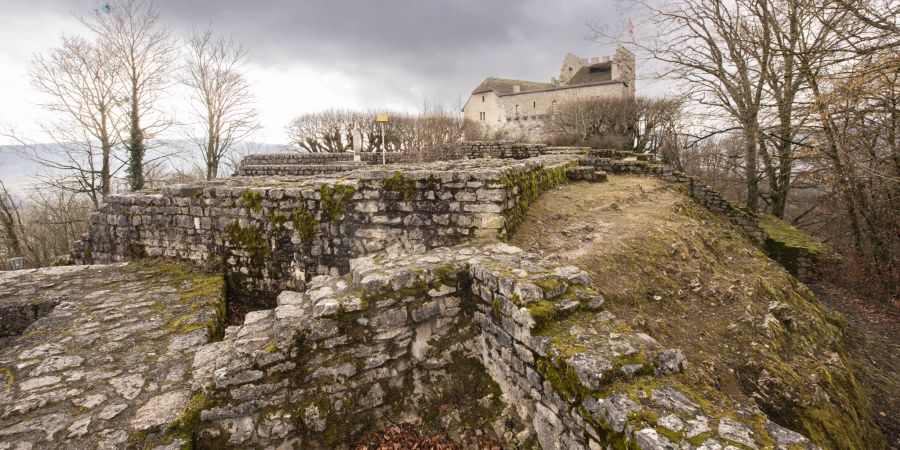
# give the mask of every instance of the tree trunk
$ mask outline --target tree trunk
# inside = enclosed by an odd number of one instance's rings
[[[142,131],[140,127],[140,118],[138,96],[138,85],[133,81],[132,88],[132,92],[130,118],[130,137],[128,146],[129,152],[128,171],[130,186],[132,191],[137,191],[144,187],[143,159],[145,151]]]
[[[110,159],[112,150],[107,130],[104,127],[101,131],[102,162],[100,175],[101,179],[101,184],[100,188],[102,201],[106,203],[111,188],[110,186],[111,182]],[[95,209],[99,207],[95,202]],[[96,199],[96,196],[91,196],[95,199]],[[104,124],[105,122],[105,115],[104,117]]]
[[[757,180],[758,171],[757,166],[757,144],[758,126],[754,118],[745,128],[744,145],[745,143],[745,172],[747,187],[747,198],[746,205],[749,210],[754,213],[758,211],[758,200],[759,194]]]

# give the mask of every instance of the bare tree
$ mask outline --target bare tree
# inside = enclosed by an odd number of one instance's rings
[[[107,50],[100,45],[77,37],[63,37],[61,46],[44,54],[35,55],[30,72],[32,84],[38,91],[49,96],[44,108],[55,113],[57,118],[42,125],[45,132],[53,140],[55,145],[38,145],[12,133],[8,135],[18,141],[28,157],[51,171],[41,179],[45,184],[74,193],[87,195],[96,209],[110,194],[112,178],[118,169],[113,152],[121,142],[121,132],[124,127],[124,117],[120,111],[121,95],[117,78],[119,68]]]
[[[352,130],[357,129],[362,133],[362,147],[364,152],[382,151],[401,152],[405,160],[418,162],[439,159],[447,144],[461,140],[472,124],[468,124],[458,115],[438,107],[428,107],[420,113],[389,112],[390,121],[385,126],[383,139],[380,125],[375,120],[377,114],[384,111],[373,111],[333,110],[300,115],[291,121],[287,128],[291,144],[311,152],[344,152],[352,149]]]
[[[550,143],[561,145],[586,145],[594,147],[611,148],[647,153],[660,154],[662,146],[671,145],[677,136],[676,123],[680,117],[681,103],[680,99],[618,98],[588,98],[563,103],[557,106],[547,119],[547,127],[551,134]]]
[[[746,198],[749,206],[758,198],[765,202],[765,209],[806,227],[852,256],[845,261],[869,260],[869,266],[845,267],[845,272],[870,275],[860,276],[858,284],[887,286],[881,291],[897,293],[900,240],[897,230],[900,190],[900,60],[896,51],[900,41],[900,4],[893,0],[733,0],[675,0],[628,0],[638,13],[637,29],[649,30],[649,36],[616,36],[595,28],[594,39],[611,42],[625,40],[666,66],[659,75],[680,81],[685,91],[693,93],[691,106],[696,113],[727,115],[730,120],[714,121],[713,131],[690,130],[691,142],[673,159],[690,172],[728,192]]]
[[[24,257],[28,267],[43,267],[55,263],[59,257],[68,255],[72,242],[85,231],[92,206],[83,195],[66,190],[45,186],[31,192],[18,201],[1,181],[0,184],[0,254],[7,257],[18,256]]]
[[[22,240],[20,236],[22,228],[22,221],[18,206],[15,200],[10,193],[4,183],[0,180],[0,227],[3,233],[2,237],[7,257],[22,256]]]
[[[758,149],[760,129],[760,115],[766,83],[765,72],[771,56],[768,45],[758,49],[750,36],[760,36],[764,40],[769,40],[771,32],[768,22],[758,20],[758,8],[768,8],[766,0],[737,0],[733,2],[697,0],[680,0],[672,2],[658,2],[651,0],[636,0],[635,4],[641,15],[640,26],[653,32],[647,36],[611,36],[603,29],[592,27],[592,38],[599,42],[615,41],[635,47],[666,65],[660,76],[679,80],[698,104],[717,108],[727,113],[733,123],[738,124],[744,135],[744,160],[747,189],[746,205],[752,212],[758,209]]]
[[[147,139],[166,128],[170,124],[155,106],[159,98],[169,85],[175,50],[175,42],[170,29],[159,24],[159,13],[152,0],[119,0],[108,3],[106,7],[95,10],[92,16],[80,19],[86,26],[99,35],[102,45],[108,46],[111,56],[115,60],[120,80],[124,85],[129,132],[124,144],[129,153],[127,170],[129,183],[132,190],[139,190],[144,186],[143,164],[147,146]]]
[[[243,72],[243,67],[246,62],[248,53],[246,49],[232,41],[213,37],[213,29],[209,28],[202,32],[194,31],[189,39],[186,72],[183,82],[191,90],[194,112],[203,129],[202,133],[191,138],[198,146],[204,159],[207,179],[211,180],[217,177],[220,163],[235,143],[247,137],[259,128],[249,84]]]

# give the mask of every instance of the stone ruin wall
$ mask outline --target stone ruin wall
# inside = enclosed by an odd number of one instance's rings
[[[538,144],[518,143],[510,141],[464,141],[455,144],[448,153],[456,158],[463,159],[495,158],[524,159],[538,156],[547,153],[545,144]]]
[[[360,161],[354,161],[354,153],[308,153],[292,152],[290,153],[273,153],[248,155],[242,161],[235,176],[291,176],[322,175],[348,171],[371,165],[381,164],[383,160],[389,164],[402,163],[406,155],[402,153],[390,152],[384,154],[371,152],[360,153]]]
[[[380,168],[364,167],[335,176],[260,180],[238,176],[230,180],[113,197],[91,220],[90,231],[75,248],[80,259],[114,261],[153,256],[223,264],[232,290],[251,295],[289,290],[262,305],[270,309],[248,313],[243,326],[227,328],[224,340],[202,347],[194,359],[194,389],[202,392],[197,442],[201,447],[294,446],[329,448],[387,422],[427,413],[446,398],[442,387],[459,384],[458,367],[475,368],[477,384],[502,391],[503,405],[492,404],[482,415],[516,413],[517,424],[493,423],[495,437],[511,447],[536,441],[545,448],[596,448],[613,443],[655,449],[699,439],[712,448],[731,441],[751,447],[771,443],[811,447],[805,438],[769,422],[752,424],[729,418],[756,415],[734,404],[725,412],[700,411],[710,400],[682,390],[670,378],[687,364],[678,349],[665,349],[648,335],[629,329],[611,316],[586,329],[576,326],[551,340],[543,326],[585,310],[597,311],[603,301],[586,288],[588,281],[581,269],[547,267],[512,247],[443,247],[503,238],[522,220],[529,204],[545,190],[571,179],[603,180],[601,170],[650,174],[688,184],[693,198],[742,226],[758,241],[767,239],[753,220],[700,182],[629,155],[532,146],[516,155],[543,154],[523,160],[492,159]],[[647,388],[637,393],[607,395],[610,384],[629,379]],[[494,153],[515,158],[502,143],[494,147],[472,143],[472,157]],[[653,415],[669,428],[651,427],[641,419]]]
[[[296,289],[314,275],[347,272],[350,259],[367,254],[418,251],[481,238],[503,238],[522,218],[528,206],[542,191],[565,181],[567,168],[577,165],[577,155],[549,155],[522,161],[497,160],[448,162],[417,166],[367,168],[347,173],[341,178],[287,178],[263,184],[254,183],[252,178],[238,177],[224,181],[163,188],[157,191],[110,196],[108,203],[92,215],[89,230],[75,248],[75,258],[85,262],[112,262],[144,257],[164,257],[225,266],[231,292],[251,298],[264,294],[261,305],[272,305],[273,295],[283,289]]]
[[[253,154],[244,157],[235,176],[293,176],[324,175],[345,172],[371,165],[378,165],[382,163],[382,153],[370,152],[360,154],[360,161],[354,161],[354,155],[348,152],[340,153],[308,153],[292,152],[286,153]],[[558,152],[571,153],[575,148],[548,147],[542,144],[517,143],[510,141],[464,141],[447,146],[441,154],[443,160],[457,160],[490,158],[495,159],[525,159]],[[383,157],[387,164],[403,163],[407,155],[402,153],[390,152]]]
[[[599,320],[550,333],[544,328],[584,311],[599,311],[604,300],[589,288],[588,275],[579,268],[549,266],[517,248],[500,244],[484,247],[462,246],[391,258],[361,258],[354,261],[349,275],[316,277],[305,292],[282,292],[274,309],[249,313],[242,327],[228,327],[224,340],[201,347],[194,359],[194,387],[202,390],[196,443],[202,448],[333,448],[340,443],[350,443],[385,424],[423,415],[451,427],[482,426],[507,448],[598,449],[610,444],[630,448],[680,448],[696,441],[710,448],[723,448],[729,441],[757,449],[765,443],[808,448],[806,438],[759,418],[759,414],[738,405],[711,407],[721,400],[683,391],[675,378],[687,363],[679,349],[666,349],[647,334],[634,330],[607,313],[597,312]],[[614,384],[623,379],[644,387],[631,394]],[[487,423],[466,424],[460,418],[473,416]],[[460,415],[460,401],[476,409]],[[666,435],[662,426],[677,430]],[[487,389],[466,391],[476,385]]]

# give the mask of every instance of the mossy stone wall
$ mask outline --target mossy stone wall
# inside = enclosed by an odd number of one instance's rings
[[[530,203],[543,191],[565,180],[565,167],[575,163],[577,155],[552,155],[520,161],[502,160],[493,163],[463,162],[416,166],[380,167],[357,171],[343,178],[290,178],[252,183],[232,181],[168,187],[155,191],[113,196],[92,217],[87,234],[75,245],[74,258],[82,262],[109,262],[151,257],[165,257],[219,265],[226,271],[229,294],[260,306],[274,306],[274,294],[283,289],[300,289],[313,275],[346,273],[351,258],[369,254],[415,251],[456,244],[472,238],[495,240],[504,236],[509,226],[520,220]]]
[[[665,349],[654,339],[597,310],[597,294],[588,287],[587,273],[575,267],[555,267],[511,246],[496,244],[480,248],[461,246],[389,258],[360,258],[353,261],[348,276],[315,278],[305,292],[282,292],[275,309],[250,313],[242,326],[229,328],[223,341],[210,344],[198,351],[194,361],[195,385],[204,386],[205,402],[195,436],[196,447],[234,448],[292,446],[303,448],[333,448],[351,444],[384,424],[410,417],[425,417],[425,426],[466,436],[465,430],[481,429],[508,448],[678,448],[697,441],[715,449],[731,443],[754,448],[785,444],[784,435],[803,445],[808,440],[767,421],[764,415],[723,401],[716,393],[692,391],[678,380],[685,363],[678,349]],[[537,315],[534,305],[556,312]],[[704,426],[689,425],[702,419]]]

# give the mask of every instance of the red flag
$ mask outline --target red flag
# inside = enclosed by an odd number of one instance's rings
[[[627,22],[627,30],[629,34],[629,35],[633,35],[634,29],[634,27],[631,19],[629,18]]]

